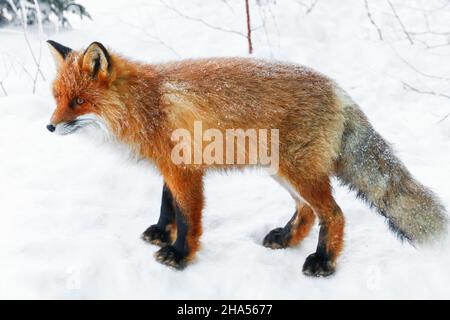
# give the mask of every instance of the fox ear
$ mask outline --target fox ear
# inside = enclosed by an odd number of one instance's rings
[[[97,78],[101,80],[107,80],[110,75],[112,66],[111,62],[111,58],[107,50],[100,42],[94,42],[85,50],[82,61],[82,68],[87,71],[91,74],[92,78]]]
[[[68,55],[68,54],[72,52],[73,50],[58,43],[54,41],[48,39],[47,43],[54,58],[57,67],[60,67]]]

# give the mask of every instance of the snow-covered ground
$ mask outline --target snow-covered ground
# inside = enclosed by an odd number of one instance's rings
[[[287,192],[271,179],[254,173],[212,174],[206,179],[206,203],[202,247],[195,262],[183,271],[175,271],[156,262],[152,254],[159,248],[142,242],[139,234],[158,219],[162,179],[148,164],[129,161],[111,148],[93,142],[84,134],[62,137],[50,134],[45,128],[55,105],[49,87],[55,71],[51,57],[44,46],[42,53],[42,69],[47,80],[38,79],[36,94],[32,94],[33,84],[24,67],[34,73],[32,60],[20,29],[0,29],[0,78],[9,96],[0,93],[0,298],[285,298],[289,299],[374,298],[450,298],[450,243],[444,243],[436,248],[417,250],[398,241],[388,229],[383,219],[345,189],[335,183],[335,196],[346,216],[346,244],[335,276],[325,279],[311,279],[300,273],[305,257],[316,249],[318,226],[299,247],[275,251],[264,248],[261,244],[264,235],[271,229],[285,224],[293,212],[294,206]],[[420,181],[429,186],[440,196],[446,206],[450,208],[450,117],[442,120],[450,111],[450,99],[405,90],[402,82],[426,91],[447,93],[450,74],[448,48],[431,50],[398,38],[403,36],[395,18],[386,6],[378,1],[372,1],[374,17],[383,27],[385,41],[379,41],[377,32],[367,17],[363,1],[322,0],[308,15],[298,1],[278,1],[276,6],[255,7],[253,12],[255,56],[289,61],[311,66],[336,79],[362,107],[374,125],[395,147],[399,156]],[[74,30],[56,33],[48,27],[45,37],[79,49],[97,39],[117,51],[140,60],[154,62],[188,57],[246,55],[246,40],[238,35],[209,28],[205,22],[227,29],[245,31],[243,1],[170,1],[117,0],[112,1],[83,1],[95,20],[73,22]],[[420,5],[437,8],[442,1],[414,1],[394,1],[405,25],[417,31],[424,29],[423,15],[416,8]],[[449,7],[428,22],[439,31],[450,31]],[[34,49],[39,52],[38,32],[31,30],[29,36]],[[204,23],[180,16],[200,17]],[[265,15],[266,27],[261,26]]]

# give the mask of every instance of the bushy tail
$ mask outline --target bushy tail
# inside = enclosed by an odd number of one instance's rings
[[[345,114],[345,125],[339,158],[336,164],[336,174],[344,184],[357,191],[358,196],[366,200],[388,219],[389,225],[401,238],[406,239],[413,243],[423,243],[440,237],[445,234],[447,226],[447,215],[444,207],[432,192],[413,178],[402,162],[395,156],[391,147],[373,128],[357,105],[346,95],[343,99]]]

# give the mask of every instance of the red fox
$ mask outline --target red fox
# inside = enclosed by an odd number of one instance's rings
[[[337,259],[343,247],[344,215],[333,197],[329,179],[334,176],[352,189],[387,219],[390,227],[402,238],[418,244],[432,241],[444,235],[447,227],[447,212],[433,193],[413,178],[385,140],[375,131],[357,104],[330,79],[317,72],[299,65],[246,58],[226,58],[196,59],[160,64],[145,64],[132,61],[109,51],[101,43],[93,42],[86,50],[76,51],[52,41],[47,41],[57,64],[57,76],[53,84],[53,92],[57,105],[47,129],[58,134],[70,134],[86,126],[101,125],[118,141],[127,145],[140,157],[147,159],[157,167],[164,179],[161,208],[159,221],[143,233],[144,240],[162,247],[155,255],[159,262],[177,268],[183,268],[194,258],[202,231],[201,220],[204,200],[202,179],[209,169],[243,168],[246,164],[221,163],[173,163],[173,151],[176,146],[172,133],[180,128],[192,134],[195,122],[201,122],[203,128],[222,133],[231,128],[279,130],[278,150],[279,160],[275,176],[290,192],[296,204],[296,212],[284,227],[273,229],[263,240],[263,246],[276,249],[297,245],[307,236],[317,216],[320,223],[319,239],[316,252],[308,256],[303,266],[303,273],[310,276],[329,276],[335,272]],[[249,153],[249,143],[239,152]]]

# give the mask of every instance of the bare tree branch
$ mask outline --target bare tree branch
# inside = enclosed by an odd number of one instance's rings
[[[447,115],[442,118],[442,119],[437,122],[437,124],[444,122],[450,115],[450,113],[447,114]]]
[[[247,31],[248,49],[249,54],[252,54],[253,52],[253,47],[251,35],[251,24],[250,15],[249,0],[245,0],[246,13]]]
[[[39,55],[37,69],[34,79],[33,84],[33,93],[35,93],[36,92],[37,80],[39,74],[42,55],[42,40],[44,32],[43,30],[41,13],[39,5],[38,0],[34,0],[34,5],[38,22],[39,32]]]
[[[412,45],[414,45],[414,42],[402,21],[397,13],[397,12],[394,6],[390,0],[386,0],[391,8],[392,11],[395,17],[402,29],[407,38],[411,44]]]
[[[4,95],[7,96],[8,96],[7,92],[4,86],[2,81],[0,79],[0,87],[2,90]]]
[[[227,0],[221,0],[222,3],[227,6],[227,7],[230,11],[234,13],[234,11],[232,7],[228,2]]]
[[[164,41],[157,35],[150,34],[145,28],[145,27],[138,26],[127,22],[123,20],[119,17],[120,22],[128,26],[141,31],[143,33],[150,39],[154,41],[167,49],[174,54],[177,58],[181,58],[181,55],[171,46],[166,42]]]
[[[44,77],[43,73],[40,68],[40,62],[36,57],[34,53],[33,49],[28,38],[27,27],[27,21],[25,8],[24,1],[22,0],[20,1],[21,7],[21,15],[23,32],[28,48],[37,68],[37,72],[41,75],[42,79],[45,80],[45,75]],[[14,12],[18,12],[18,9],[12,1],[13,0],[7,0],[11,7],[13,8]]]
[[[165,7],[174,12],[178,15],[188,20],[194,21],[202,24],[212,29],[223,32],[236,34],[242,37],[247,38],[247,35],[239,31],[226,29],[213,25],[206,21],[200,18],[199,18],[188,16],[184,14],[174,7],[171,6],[166,3],[164,2],[166,1],[161,1],[161,2]]]
[[[229,29],[225,29],[219,26],[213,25],[206,21],[200,18],[193,17],[185,15],[176,8],[172,6],[168,5],[168,4],[161,0],[161,2],[165,7],[174,12],[185,19],[193,21],[198,22],[212,29],[223,32],[232,33],[238,35],[247,39],[248,45],[248,53],[251,54],[253,53],[252,32],[254,30],[251,26],[250,13],[249,1],[245,0],[246,16],[246,22],[247,32],[245,33],[238,31]]]
[[[441,97],[448,99],[450,99],[450,95],[449,95],[442,93],[436,92],[431,90],[429,91],[425,91],[412,86],[411,85],[407,83],[402,81],[402,83],[405,89],[421,94],[438,96]]]
[[[371,12],[369,8],[368,1],[369,0],[364,0],[365,4],[366,12],[370,22],[376,29],[378,33],[380,41],[381,40],[383,40],[383,37],[381,29],[374,20]]]
[[[420,11],[428,13],[431,13],[443,10],[447,8],[450,4],[450,1],[446,0],[442,2],[444,3],[443,4],[433,8],[429,9],[427,9],[423,7],[418,7],[412,6],[408,3],[404,3],[406,4],[403,6],[407,7],[412,10]]]
[[[15,63],[19,65],[20,66],[22,71],[33,81],[34,78],[30,71],[26,68],[22,61],[20,61],[17,57],[9,55],[8,55],[12,62],[8,65],[10,65],[10,70],[13,69],[17,74],[17,70],[15,68]],[[6,73],[9,74],[9,71]]]
[[[315,7],[319,1],[320,0],[314,0],[306,11],[305,14],[307,15],[312,12],[312,11]]]
[[[391,44],[388,44],[389,46],[392,50],[397,56],[400,60],[414,71],[419,74],[425,77],[433,79],[440,80],[450,81],[450,78],[432,75],[430,74],[428,74],[420,70],[412,64],[409,62],[398,53]]]
[[[450,34],[450,32],[439,32],[433,31],[429,30],[431,31],[414,32],[409,31],[408,33],[411,35],[415,35],[419,36],[424,35],[432,35],[445,36],[449,36]]]
[[[302,1],[297,1],[297,3],[298,3],[305,8],[305,14],[307,15],[311,13],[319,1],[320,0],[311,0],[313,1],[308,4],[306,4]]]
[[[408,35],[413,42],[422,44],[425,48],[431,50],[440,48],[450,46],[450,31],[443,30],[442,27],[436,31],[432,29],[432,21],[436,26],[437,16],[446,16],[450,2],[449,0],[441,0],[441,4],[436,7],[429,9],[425,7],[414,7],[405,2],[402,6],[410,10],[417,11],[422,15],[425,26],[424,30],[420,31],[415,31],[407,30],[406,27],[402,27],[402,32]],[[398,21],[397,17],[401,17],[398,15],[394,15]],[[401,26],[404,25],[399,23]],[[394,9],[396,13],[395,7]]]
[[[262,26],[264,33],[265,38],[270,52],[270,56],[274,59],[274,54],[272,48],[272,44],[269,35],[269,30],[267,22],[268,16],[272,19],[274,26],[275,32],[277,36],[277,47],[281,46],[280,45],[280,32],[276,18],[272,10],[270,3],[267,3],[267,5],[265,5],[260,1],[256,1],[259,16],[262,22]]]

